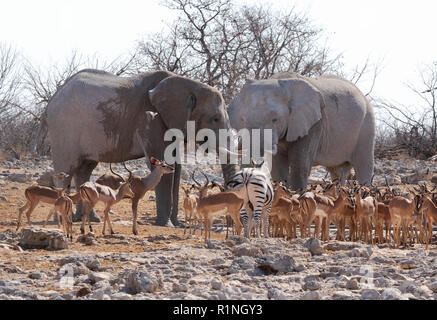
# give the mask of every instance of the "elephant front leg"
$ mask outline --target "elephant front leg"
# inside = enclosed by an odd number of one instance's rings
[[[303,139],[295,143],[289,148],[288,153],[289,177],[288,175],[287,183],[288,187],[294,190],[305,189],[308,183],[308,179],[310,175],[315,156],[315,150],[310,150],[306,149]]]
[[[80,186],[84,183],[90,180],[90,177],[98,162],[94,161],[83,161],[79,167],[75,170],[74,175],[74,179],[76,190],[77,192]],[[76,214],[72,216],[73,222],[81,221],[84,211],[83,201],[82,200],[77,203],[76,208]],[[101,222],[100,218],[95,214],[95,210],[93,208],[89,214],[89,220],[93,222]]]
[[[289,175],[289,168],[288,155],[286,154],[281,154],[279,153],[273,157],[272,160],[272,169],[271,171],[272,181],[287,181],[288,183]]]
[[[168,225],[172,203],[172,193],[171,195],[172,187],[172,175],[163,175],[160,182],[155,189],[156,200],[157,214],[157,218],[154,225],[160,226],[164,226]]]
[[[178,220],[178,210],[179,188],[180,182],[181,168],[181,164],[175,164],[175,170],[173,174],[172,193],[173,194],[172,209],[170,219],[171,223],[176,227],[183,227],[182,223]]]

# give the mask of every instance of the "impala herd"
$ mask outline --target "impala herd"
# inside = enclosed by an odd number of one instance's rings
[[[425,244],[427,249],[432,239],[433,223],[437,224],[437,186],[432,191],[424,184],[417,187],[406,187],[407,192],[402,193],[388,185],[383,187],[363,186],[348,182],[344,185],[340,184],[339,179],[309,186],[306,190],[293,191],[288,189],[283,182],[271,182],[274,192],[273,200],[269,205],[270,211],[267,215],[268,232],[265,236],[293,239],[299,236],[303,238],[314,237],[326,241],[331,241],[330,229],[333,224],[336,229],[335,240],[363,241],[367,243],[388,243],[397,248],[414,243]],[[113,233],[109,214],[112,206],[126,197],[132,199],[133,233],[137,236],[137,210],[139,202],[149,190],[153,190],[159,182],[162,176],[173,172],[173,167],[152,157],[150,161],[154,166],[150,174],[143,178],[135,175],[123,164],[130,177],[125,178],[111,170],[112,174],[105,174],[93,182],[87,182],[77,188],[77,194],[65,194],[69,186],[59,189],[34,185],[25,189],[26,204],[19,209],[17,231],[20,227],[22,215],[25,210],[28,224],[30,225],[30,215],[40,201],[53,206],[45,220],[44,227],[52,213],[57,212],[59,229],[61,216],[64,230],[68,237],[72,240],[73,229],[72,217],[74,204],[81,200],[85,207],[80,230],[84,233],[87,219],[92,232],[89,214],[98,202],[104,203],[104,223],[102,231],[104,235],[108,223],[109,233]],[[182,187],[184,192],[183,207],[185,215],[185,231],[194,232],[200,227],[206,240],[210,235],[210,230],[215,218],[225,216],[227,222],[232,222],[232,231],[240,235],[243,228],[241,217],[247,190],[243,188],[233,189],[222,185],[216,181],[212,181],[202,172],[206,180],[203,184],[196,180],[193,171],[192,178],[195,184],[188,188]],[[53,177],[65,181],[69,175],[60,172]],[[253,206],[249,205],[248,211],[253,211]],[[229,223],[225,233],[228,238]]]

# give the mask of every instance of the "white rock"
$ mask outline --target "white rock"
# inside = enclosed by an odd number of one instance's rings
[[[323,254],[323,248],[319,239],[311,238],[306,242],[304,246],[310,251],[312,255],[319,255]]]
[[[321,300],[321,295],[319,291],[310,291],[306,293],[299,299],[304,300]]]
[[[120,292],[116,293],[115,293],[110,296],[112,298],[110,299],[117,300],[132,300],[132,296],[126,293]]]
[[[156,278],[150,275],[140,271],[134,270],[129,270],[126,275],[126,285],[134,294],[141,293],[152,293],[163,287],[162,280]]]
[[[273,289],[269,289],[267,295],[268,299],[275,300],[287,300],[287,298],[285,294],[280,290],[275,288],[271,288]]]
[[[435,293],[437,293],[437,281],[435,281],[433,282],[429,284],[428,283],[428,288],[434,292]]]
[[[173,292],[177,293],[180,292],[187,292],[188,290],[188,286],[186,284],[182,283],[173,283]]]
[[[380,300],[381,298],[381,296],[377,290],[373,289],[363,289],[361,292],[361,299],[366,300]]]
[[[89,274],[89,279],[93,282],[106,281],[110,281],[113,277],[111,273],[107,272],[92,272],[90,273]]]
[[[38,228],[30,227],[26,227],[21,230],[20,235],[19,245],[24,248],[29,249],[39,249],[60,250],[69,248],[69,241],[61,230],[47,229]]]
[[[219,278],[215,277],[211,280],[211,285],[212,289],[217,290],[221,290],[223,286],[223,283]]]

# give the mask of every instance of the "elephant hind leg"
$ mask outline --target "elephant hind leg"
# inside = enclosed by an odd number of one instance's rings
[[[338,179],[339,179],[341,184],[344,185],[345,181],[350,178],[352,166],[349,162],[346,162],[336,167],[328,167],[327,169],[330,174],[331,178],[331,180]]]

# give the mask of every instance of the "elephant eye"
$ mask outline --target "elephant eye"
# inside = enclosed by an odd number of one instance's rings
[[[275,123],[279,120],[275,118],[275,119],[272,120],[273,123]]]

